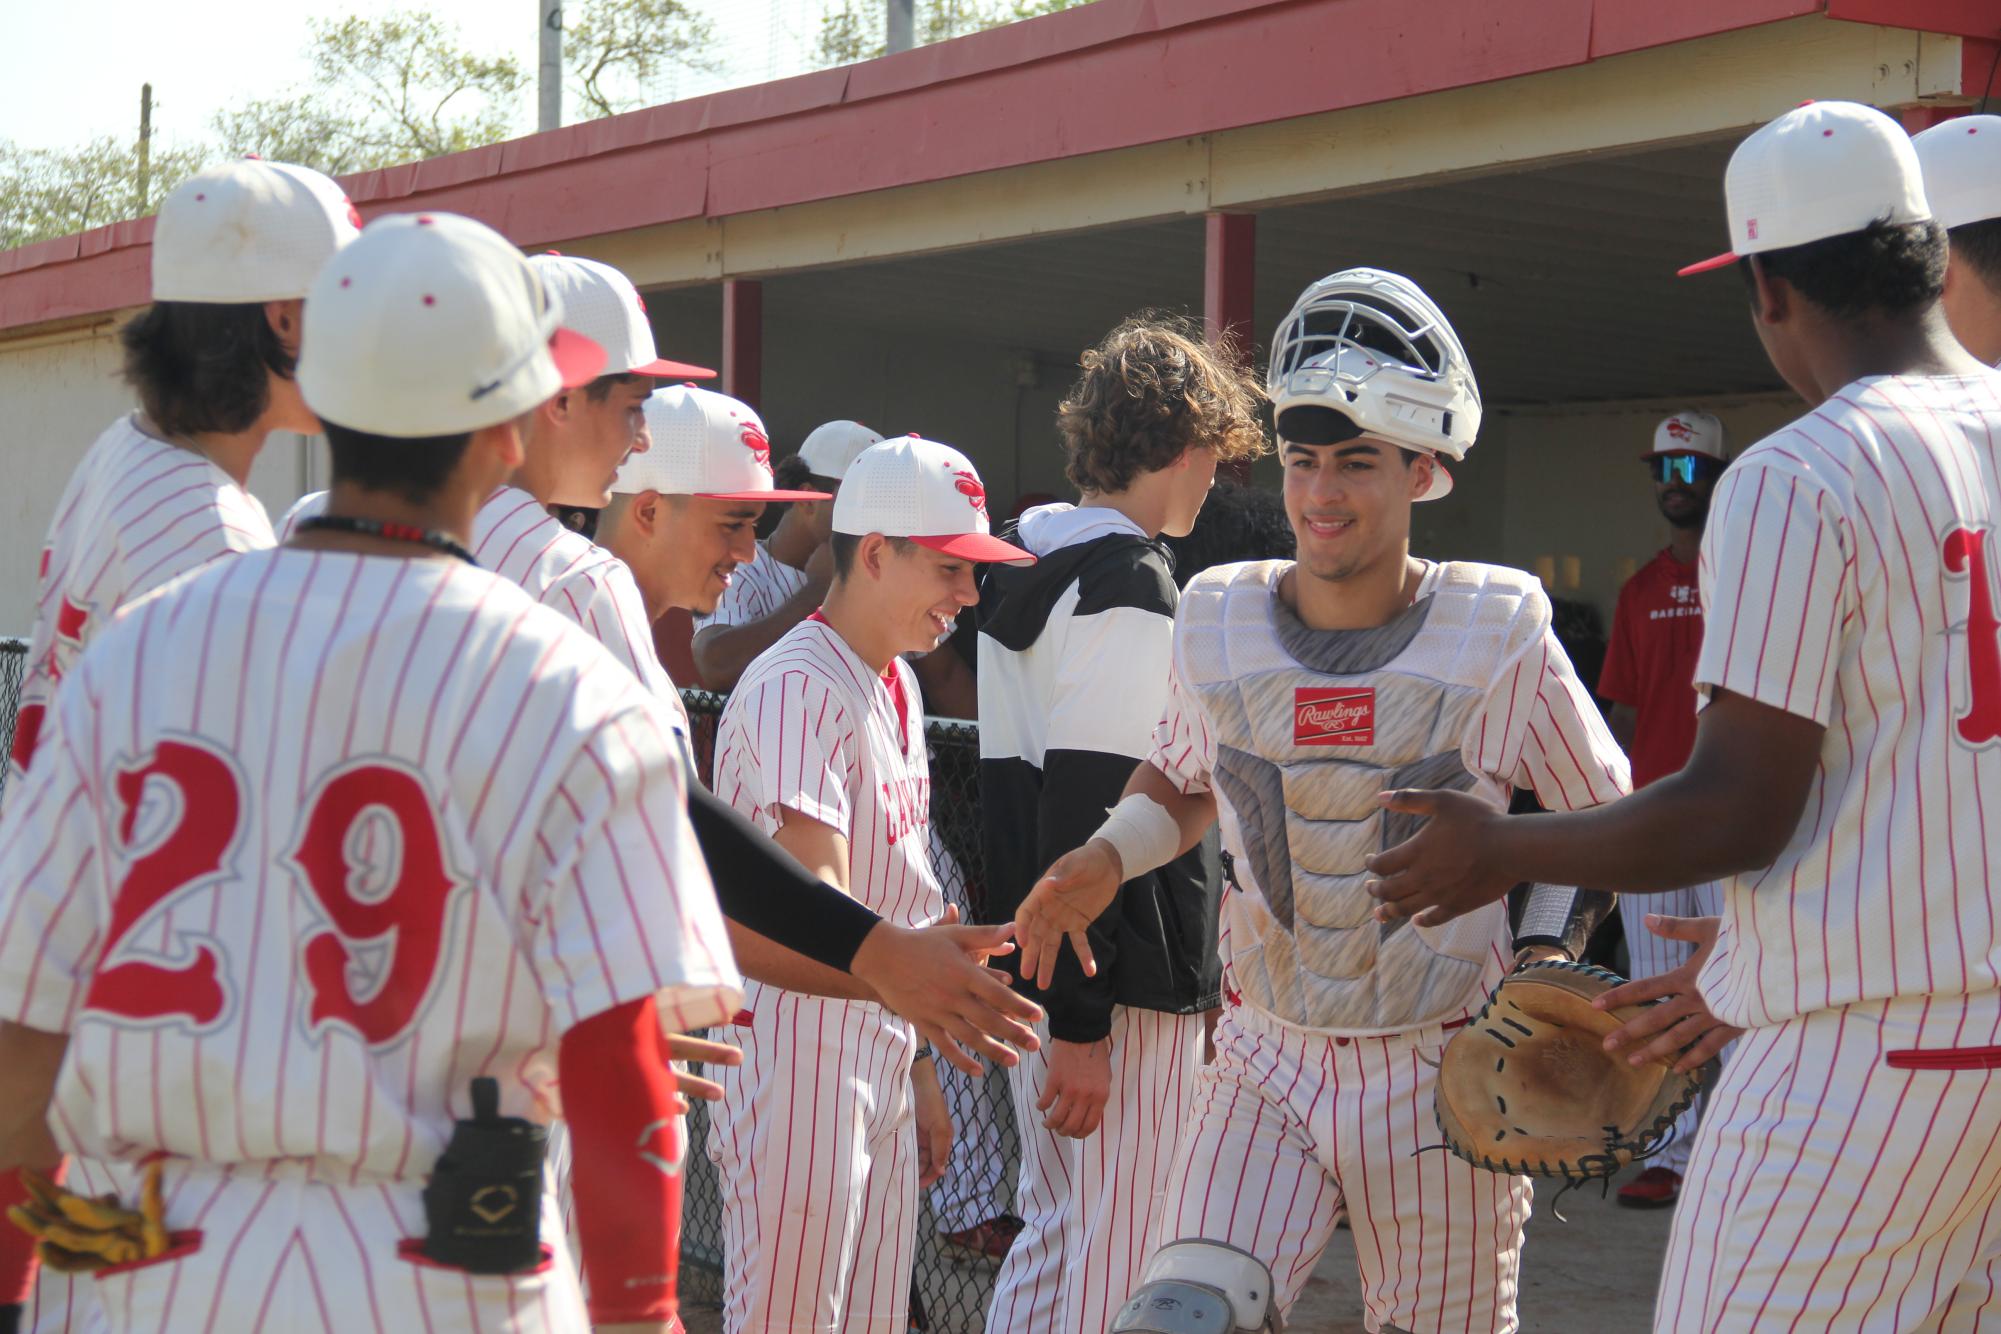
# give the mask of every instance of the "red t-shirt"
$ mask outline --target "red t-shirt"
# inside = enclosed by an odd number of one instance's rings
[[[1678,562],[1665,548],[1625,584],[1619,595],[1609,644],[1597,693],[1609,702],[1633,706],[1638,717],[1629,756],[1635,789],[1681,769],[1692,751],[1696,729],[1696,695],[1693,677],[1703,638],[1703,618],[1698,593],[1696,567]]]

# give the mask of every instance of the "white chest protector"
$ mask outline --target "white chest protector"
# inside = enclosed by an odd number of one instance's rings
[[[1176,663],[1182,685],[1202,703],[1216,748],[1213,781],[1239,892],[1230,896],[1228,961],[1245,999],[1300,1027],[1353,1032],[1397,1031],[1458,1017],[1510,954],[1505,903],[1496,903],[1439,928],[1376,924],[1363,858],[1407,839],[1419,821],[1380,809],[1376,797],[1385,790],[1413,787],[1476,791],[1504,803],[1502,780],[1477,770],[1483,732],[1526,728],[1530,720],[1488,716],[1488,698],[1548,631],[1550,607],[1535,578],[1515,569],[1451,562],[1433,571],[1427,594],[1386,625],[1362,631],[1318,631],[1306,628],[1275,594],[1290,561],[1223,566],[1200,574],[1183,594],[1176,626]],[[1518,754],[1513,737],[1486,736],[1486,754]]]

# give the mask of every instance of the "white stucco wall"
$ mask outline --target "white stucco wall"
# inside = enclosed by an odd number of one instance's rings
[[[106,425],[137,404],[119,377],[119,351],[111,324],[96,328],[13,343],[0,342],[0,635],[26,635],[30,628],[37,563],[51,514],[76,462]],[[252,472],[250,487],[276,519],[303,489],[306,441],[287,433],[272,437]]]

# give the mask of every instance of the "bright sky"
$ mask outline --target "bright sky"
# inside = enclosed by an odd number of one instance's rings
[[[30,147],[59,147],[105,134],[136,136],[141,84],[153,82],[155,133],[178,142],[205,137],[214,111],[239,99],[277,95],[305,81],[308,20],[426,8],[459,26],[469,47],[487,54],[513,53],[532,73],[538,61],[538,24],[545,0],[76,0],[5,0],[5,39],[0,41],[0,136]],[[718,76],[683,74],[660,93],[664,100],[797,73],[807,69],[821,14],[838,0],[690,0],[715,23],[723,72]],[[532,128],[533,89],[524,95],[523,128]]]

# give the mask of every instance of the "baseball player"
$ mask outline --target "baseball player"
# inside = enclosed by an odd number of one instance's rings
[[[58,686],[84,649],[124,605],[214,559],[274,544],[268,516],[244,485],[257,454],[272,431],[318,431],[293,379],[304,296],[322,264],[358,230],[354,209],[334,181],[306,168],[247,159],[215,165],[198,173],[163,199],[152,242],[152,304],[120,329],[126,376],[143,406],[110,426],[85,453],[58,503],[40,558],[37,603],[10,762],[15,780],[29,767]],[[87,1316],[86,1298],[65,1274],[50,1271],[25,1313],[28,1328],[61,1332]],[[0,1236],[0,1309],[27,1297],[32,1257],[16,1235]],[[121,1187],[105,1166],[81,1160],[71,1165],[74,1184],[92,1195]],[[18,1203],[21,1187],[0,1182],[0,1204]]]
[[[724,709],[717,741],[716,790],[810,868],[892,922],[909,927],[939,920],[945,908],[929,853],[929,775],[918,693],[902,654],[930,647],[975,598],[973,564],[1033,558],[988,533],[984,488],[968,460],[951,447],[911,436],[872,446],[850,466],[834,508],[833,581],[822,609],[792,629],[752,664]],[[919,1188],[944,1171],[952,1130],[930,1061],[910,1025],[876,1004],[816,997],[756,983],[731,1036],[745,1054],[741,1068],[723,1072],[725,1095],[709,1149],[724,1179],[725,1328],[906,1331]]]
[[[758,543],[756,558],[743,566],[711,613],[698,624],[691,647],[697,669],[712,688],[726,691],[735,685],[748,663],[819,606],[831,578],[830,550],[832,504],[821,502],[792,507],[767,539]],[[857,422],[838,420],[824,423],[808,435],[799,452],[779,465],[785,485],[808,487],[835,495],[852,460],[883,437]],[[958,653],[930,650],[910,657],[928,713],[970,719],[977,711],[977,696],[972,673]]]
[[[1151,749],[1152,732],[1166,709],[1177,589],[1162,534],[1186,535],[1209,493],[1219,461],[1254,458],[1264,447],[1257,386],[1191,331],[1142,315],[1122,323],[1083,357],[1080,378],[1057,412],[1069,480],[1081,490],[1081,503],[1040,505],[1022,515],[1014,539],[1039,558],[1034,567],[988,571],[980,608],[981,804],[991,917],[1007,921],[1044,868],[1089,838]],[[1026,1226],[1001,1268],[988,1318],[989,1329],[1099,1334],[1131,1291],[1157,1233],[1159,1208],[1203,1061],[1204,1013],[1220,1004],[1216,933],[1221,883],[1213,839],[1149,874],[1133,878],[1090,929],[1100,968],[1089,978],[1067,958],[1045,996],[1048,1044],[1009,1073],[1022,1147],[1016,1198]]]
[[[1394,804],[1432,817],[1420,836],[1377,861],[1384,917],[1436,921],[1481,901],[1503,877],[1571,875],[1643,893],[1725,876],[1721,933],[1700,959],[1698,988],[1650,1013],[1664,1028],[1638,1056],[1697,1044],[1690,1061],[1737,1028],[1747,1029],[1707,1104],[1665,1267],[1654,1321],[1658,1330],[1971,1329],[1989,1326],[2001,1261],[2000,981],[1995,916],[2001,832],[1983,795],[2001,786],[2001,641],[1995,545],[2001,378],[1957,344],[1939,313],[1947,244],[1924,196],[1916,152],[1894,119],[1853,102],[1818,102],[1780,116],[1737,147],[1724,179],[1732,252],[1690,270],[1736,265],[1749,289],[1756,328],[1776,370],[1812,409],[1740,455],[1718,486],[1700,565],[1707,628],[1694,680],[1706,700],[1689,765],[1603,812],[1504,820],[1446,793]]]
[[[1099,832],[1038,881],[1016,917],[1025,970],[1047,982],[1064,932],[1091,971],[1089,925],[1124,881],[1183,854],[1219,817],[1232,880],[1222,909],[1225,1007],[1167,1192],[1162,1238],[1131,1307],[1112,1328],[1165,1330],[1154,1318],[1184,1283],[1220,1285],[1258,1265],[1257,1299],[1236,1312],[1239,1327],[1255,1330],[1294,1302],[1345,1208],[1353,1228],[1370,1330],[1516,1329],[1517,1269],[1531,1186],[1422,1149],[1437,1143],[1431,1110],[1438,1053],[1516,960],[1578,951],[1610,897],[1543,884],[1530,892],[1518,933],[1499,903],[1444,930],[1377,927],[1365,888],[1364,857],[1400,839],[1404,823],[1379,811],[1377,794],[1400,787],[1478,791],[1489,802],[1527,786],[1552,810],[1611,802],[1628,789],[1627,765],[1552,632],[1550,603],[1533,577],[1505,567],[1414,559],[1409,552],[1411,506],[1451,490],[1442,460],[1462,458],[1480,425],[1480,397],[1464,352],[1439,308],[1405,278],[1360,268],[1309,286],[1277,333],[1269,372],[1297,559],[1215,567],[1188,583],[1175,618],[1172,687],[1152,752]]]
[[[55,1148],[162,1166],[163,1186],[140,1206],[162,1229],[137,1261],[98,1267],[93,1287],[110,1328],[581,1330],[629,1322],[672,1325],[678,1182],[672,1171],[673,1082],[658,1051],[660,1026],[701,1027],[734,1011],[742,991],[682,808],[686,780],[665,712],[600,645],[468,559],[479,501],[522,461],[518,421],[556,391],[589,383],[603,350],[560,327],[560,301],[506,240],[477,222],[433,213],[382,219],[326,266],[307,301],[299,387],[329,435],[334,485],[327,505],[284,548],[240,556],[131,605],[75,665],[0,836],[0,881],[15,888],[0,926],[0,1167],[45,1161]],[[538,1123],[554,1115],[558,1072],[576,1145],[576,1189],[595,1302],[587,1315],[561,1232],[539,1217]]]
[[[1692,683],[1703,627],[1695,564],[1713,490],[1727,463],[1723,424],[1709,413],[1684,409],[1657,425],[1651,451],[1644,457],[1660,513],[1670,526],[1670,543],[1625,583],[1619,594],[1597,694],[1612,704],[1608,718],[1613,734],[1630,757],[1635,788],[1678,770],[1687,759],[1695,738],[1697,699]],[[1616,1193],[1621,1206],[1644,1208],[1670,1207],[1679,1196],[1698,1115],[1692,1106],[1680,1119],[1666,1149]],[[1645,979],[1668,973],[1688,962],[1694,946],[1649,930],[1642,912],[1621,914],[1632,979]],[[1714,917],[1720,910],[1721,888],[1712,881],[1650,904],[1654,911],[1683,918]]]
[[[1941,306],[1955,335],[1967,350],[1987,365],[2001,365],[2001,115],[1969,115],[1948,120],[1915,136],[1913,142],[1923,172],[1925,193],[1939,224],[1948,229],[1949,257]]]
[[[831,578],[831,556],[827,545],[831,531],[833,504],[822,502],[790,506],[767,539],[756,542],[755,558],[740,565],[729,586],[698,627],[692,642],[694,661],[704,680],[721,692],[733,687],[751,661],[819,606]],[[781,484],[834,494],[853,459],[883,437],[861,423],[836,419],[810,431],[797,453],[776,466]]]

